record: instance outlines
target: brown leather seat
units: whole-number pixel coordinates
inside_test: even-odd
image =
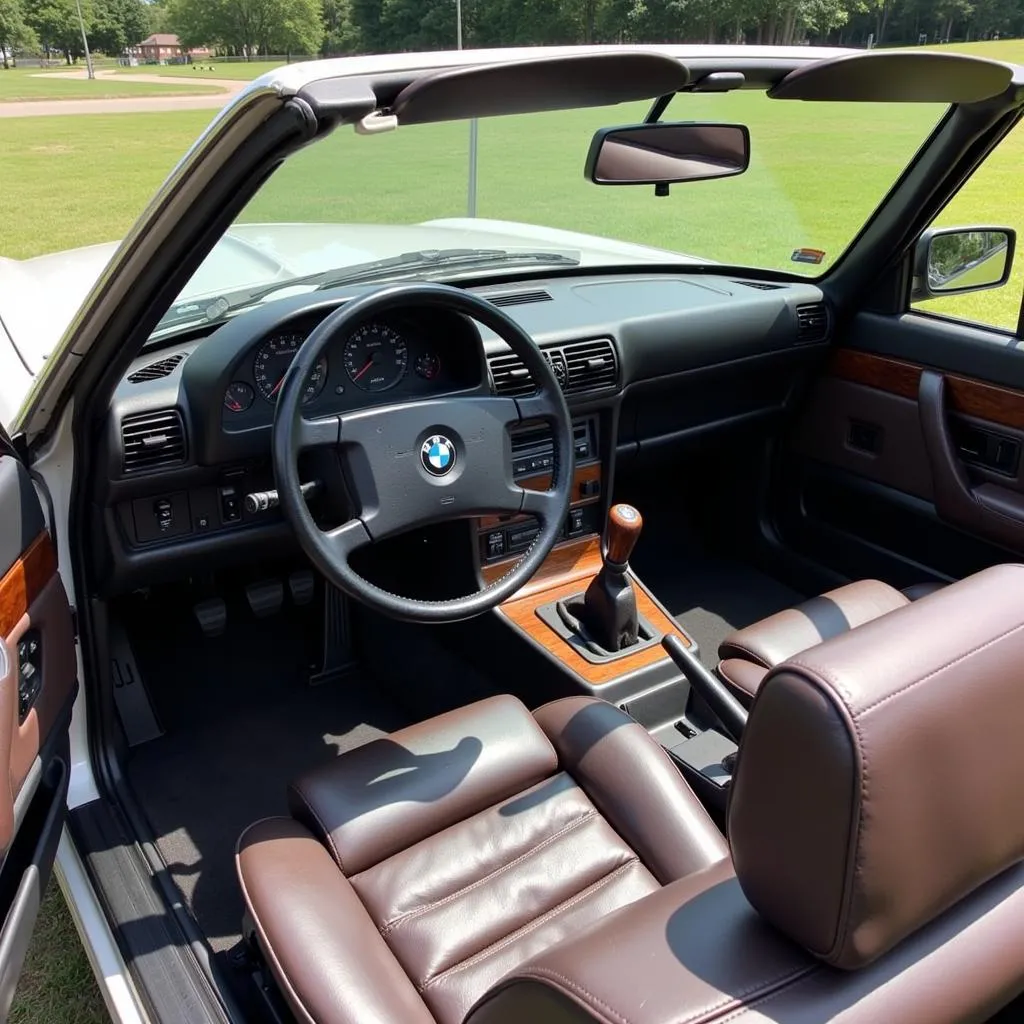
[[[812,648],[768,673],[740,746],[728,815],[733,857],[685,785],[645,731],[610,705],[584,698],[563,699],[531,715],[513,698],[495,698],[361,747],[300,781],[293,790],[293,818],[258,822],[239,841],[238,871],[260,946],[297,1019],[302,1021],[500,1024],[661,1024],[959,1022],[984,1020],[1024,989],[1024,821],[1018,810],[1024,785],[1024,749],[1018,739],[1024,712],[1024,566],[999,566]]]
[[[495,697],[369,743],[299,780],[289,791],[293,817],[260,821],[241,836],[237,868],[258,942],[293,1012],[301,1021],[412,1024],[459,1022],[478,998],[518,964],[631,902],[726,858],[726,842],[662,750],[639,725],[605,702],[580,697],[556,701],[531,715],[515,697]]]
[[[956,1024],[986,1020],[1024,991],[1024,838],[1024,750],[1018,738],[1024,715],[1024,566],[995,567],[805,652],[767,675],[742,739],[728,813],[732,858],[668,885],[532,959],[505,978],[471,1012],[466,1024],[822,1024],[841,1021],[845,1024]]]
[[[732,633],[719,646],[717,672],[745,706],[749,707],[759,687],[769,670],[796,654],[942,589],[944,583],[919,583],[900,591],[880,581],[864,579],[833,590]]]

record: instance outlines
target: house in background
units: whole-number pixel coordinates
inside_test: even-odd
[[[192,59],[204,59],[210,56],[212,52],[209,47],[195,47],[187,49],[182,45],[178,36],[170,33],[154,33],[141,42],[127,49],[126,56],[129,64],[148,63],[185,63]]]

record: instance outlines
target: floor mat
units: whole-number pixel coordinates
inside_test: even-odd
[[[665,557],[665,552],[652,546],[646,551],[639,550],[631,562],[640,577],[700,647],[701,660],[710,668],[717,664],[717,648],[728,633],[803,601],[805,596],[753,567],[692,549],[679,553],[677,557]]]
[[[240,939],[242,907],[233,861],[236,839],[246,826],[263,817],[287,812],[286,785],[296,774],[406,723],[400,712],[376,691],[373,681],[356,672],[339,683],[310,687],[306,624],[297,612],[258,622],[240,613],[222,638],[206,639],[189,621],[161,622],[160,636],[192,637],[171,649],[159,643],[152,629],[129,628],[139,666],[166,735],[132,750],[128,764],[129,778],[154,830],[157,846],[187,905],[215,952],[227,949]]]

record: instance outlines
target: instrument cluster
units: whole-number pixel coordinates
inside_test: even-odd
[[[343,336],[331,340],[305,382],[303,404],[323,414],[477,386],[482,378],[479,342],[467,345],[462,328],[454,332],[438,330],[443,324],[433,323],[434,330],[425,330],[421,324],[389,319],[364,322]],[[237,430],[272,421],[277,398],[288,371],[303,342],[316,325],[306,323],[262,337],[237,360],[224,393],[222,420],[225,430]]]

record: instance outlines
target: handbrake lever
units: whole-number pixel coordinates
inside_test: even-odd
[[[723,683],[705,668],[676,635],[666,634],[662,640],[662,646],[691,685],[708,705],[732,739],[739,743],[746,725],[748,712],[728,690]]]

